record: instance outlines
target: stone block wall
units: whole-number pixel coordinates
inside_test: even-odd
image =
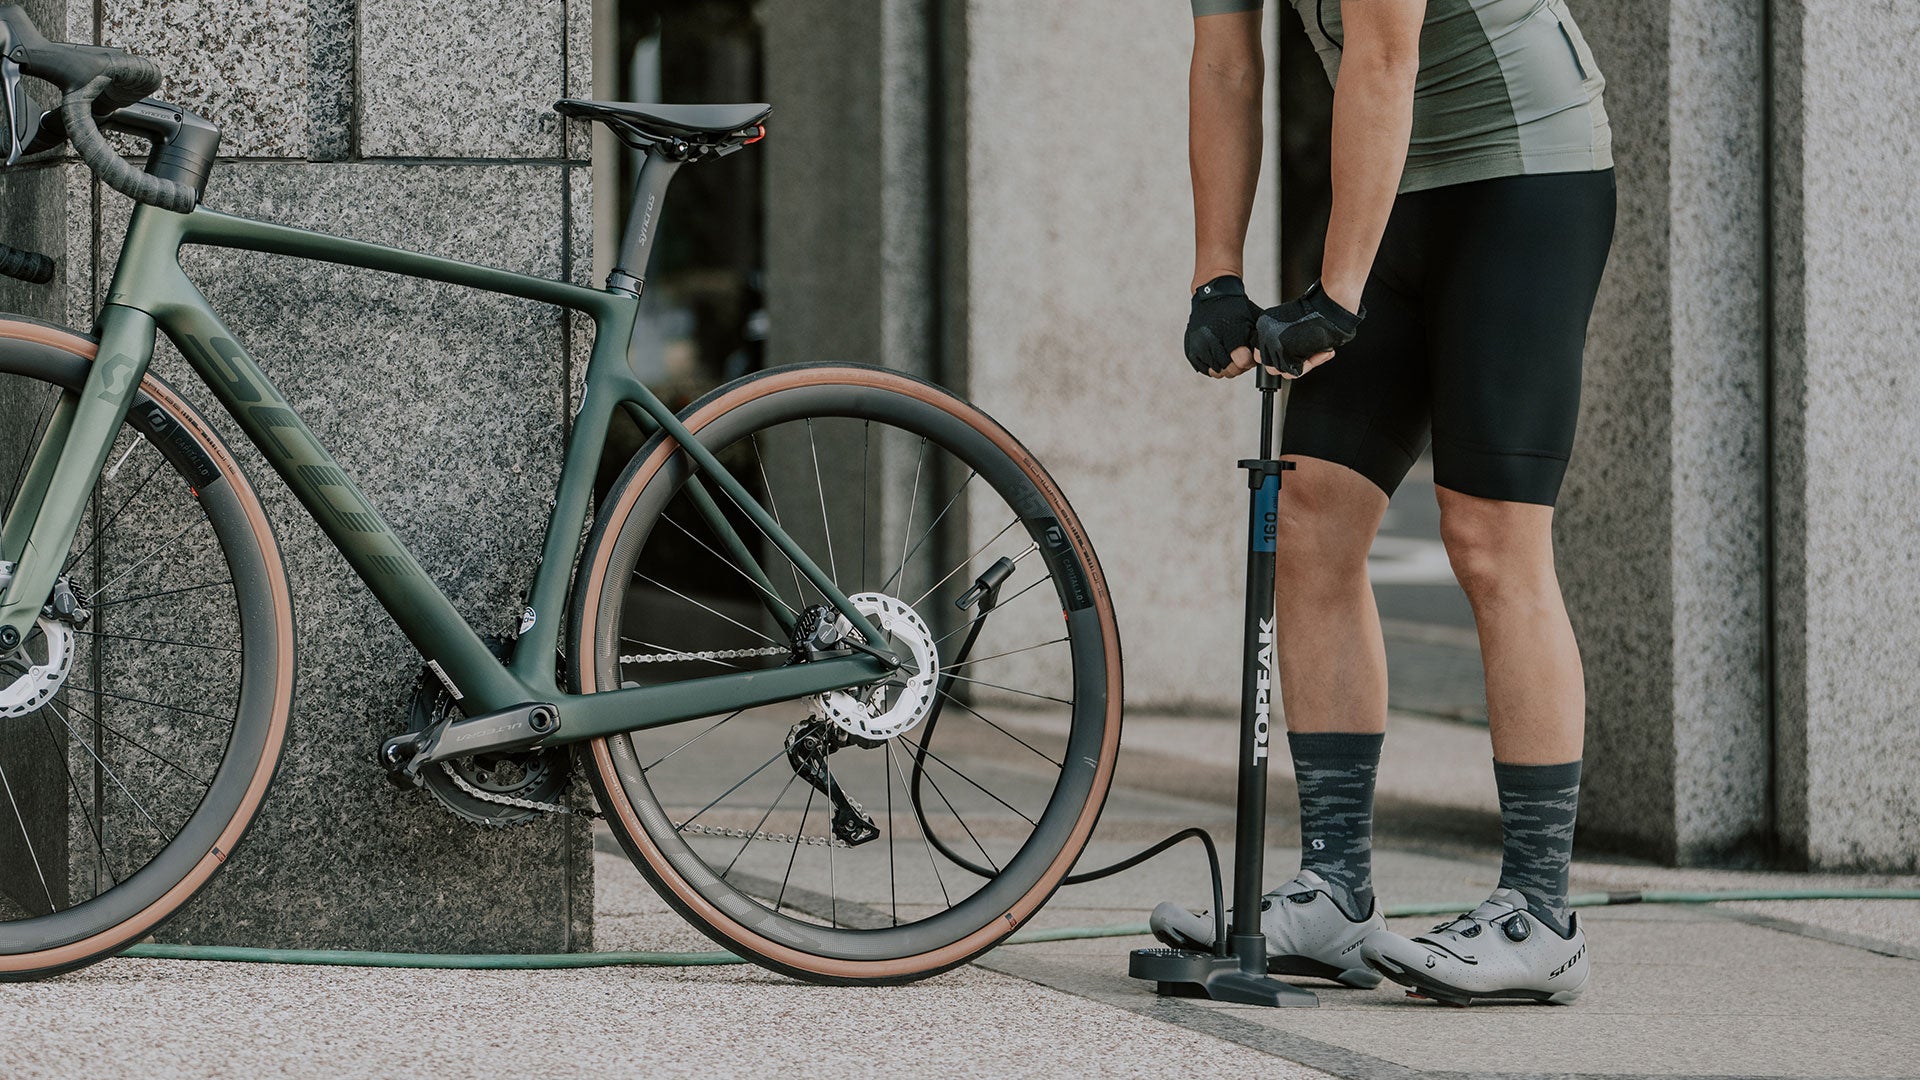
[[[431,6],[331,0],[270,5],[211,4],[192,0],[111,0],[98,8],[41,0],[33,12],[49,35],[130,47],[156,58],[169,73],[162,95],[222,123],[226,140],[205,202],[222,210],[539,274],[588,280],[592,266],[586,132],[567,130],[549,105],[560,96],[588,96],[591,5],[585,0]],[[300,649],[293,733],[278,781],[250,837],[219,880],[162,933],[162,939],[273,946],[556,952],[591,947],[592,837],[582,818],[549,818],[516,830],[482,830],[458,821],[423,796],[394,792],[371,761],[377,742],[401,728],[420,660],[271,471],[227,424],[228,436],[274,517],[293,582]],[[192,250],[184,258],[190,275],[479,632],[501,632],[517,614],[538,550],[568,419],[568,388],[588,346],[557,309],[450,287],[234,251]],[[108,281],[129,205],[115,193],[94,191],[76,166],[51,164],[0,178],[8,208],[32,201],[31,219],[8,213],[0,237],[59,257],[64,291],[0,286],[0,307],[84,327]],[[209,400],[169,346],[155,368],[204,406]]]

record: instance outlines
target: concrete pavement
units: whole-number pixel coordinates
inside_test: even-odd
[[[1271,1011],[1160,997],[1124,976],[1126,952],[1147,939],[1112,938],[1002,947],[975,966],[911,987],[871,990],[806,987],[750,967],[512,972],[424,972],[117,960],[45,983],[0,987],[0,1077],[263,1077],[577,1075],[1345,1076],[1669,1076],[1898,1077],[1920,1072],[1920,902],[1824,903],[1602,908],[1586,912],[1597,982],[1578,1006],[1445,1008],[1387,989],[1365,992],[1318,986],[1320,1009]],[[1383,769],[1377,879],[1384,902],[1458,901],[1464,908],[1489,890],[1497,875],[1497,833],[1483,728],[1396,716]],[[1198,823],[1230,836],[1232,723],[1222,718],[1132,716],[1116,791],[1083,868],[1124,855],[1178,827]],[[1116,878],[1063,890],[1034,921],[1039,927],[1137,923],[1160,898],[1205,904],[1204,860],[1190,844]],[[711,948],[657,899],[603,836],[598,857],[597,946],[603,950]],[[1855,886],[1920,882],[1723,871],[1675,871],[1621,861],[1576,863],[1575,889]],[[1268,882],[1281,881],[1294,867],[1291,789],[1282,758],[1275,776]],[[1421,930],[1430,919],[1403,920],[1396,929]]]

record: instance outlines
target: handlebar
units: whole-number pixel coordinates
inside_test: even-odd
[[[100,180],[133,200],[178,213],[189,213],[199,201],[194,187],[144,171],[116,153],[100,130],[99,118],[139,103],[158,89],[163,76],[155,62],[115,48],[51,42],[43,36],[20,5],[0,6],[0,64],[12,65],[24,74],[47,81],[60,89],[64,97],[58,109],[44,118],[28,149],[30,153],[54,148],[63,136]]]

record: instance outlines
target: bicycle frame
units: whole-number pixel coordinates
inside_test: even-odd
[[[78,399],[63,401],[28,470],[14,513],[0,528],[0,561],[17,565],[0,604],[0,633],[26,634],[46,600],[80,523],[85,503],[152,358],[157,331],[167,335],[422,655],[442,668],[470,718],[540,702],[554,707],[560,725],[536,745],[554,745],[656,727],[875,681],[892,670],[882,659],[858,653],[766,670],[708,676],[661,686],[572,695],[557,684],[555,661],[580,534],[588,517],[593,483],[615,409],[626,408],[645,429],[676,441],[692,459],[694,501],[728,548],[759,567],[705,485],[717,486],[871,643],[886,640],[755,499],[633,373],[626,357],[639,309],[638,296],[618,289],[599,290],[200,209],[184,215],[138,205],[99,323],[99,356]],[[219,318],[179,264],[180,248],[195,244],[261,252],[400,274],[558,305],[590,315],[597,329],[580,407],[571,431],[529,603],[535,619],[504,666],[456,610]],[[793,617],[768,604],[784,627]]]

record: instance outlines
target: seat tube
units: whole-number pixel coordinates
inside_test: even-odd
[[[32,522],[21,557],[0,604],[0,646],[22,640],[48,600],[78,528],[86,505],[153,355],[156,325],[148,313],[115,304],[102,308],[98,354],[81,391],[58,458]]]

